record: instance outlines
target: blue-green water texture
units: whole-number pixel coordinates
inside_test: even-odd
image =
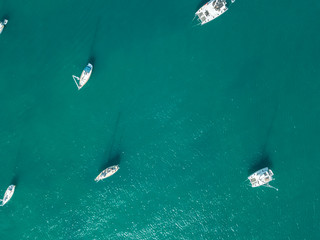
[[[0,19],[8,18],[9,22],[0,36],[0,198],[10,184],[16,184],[16,191],[11,200],[0,209],[0,239],[7,240],[35,239],[74,240],[144,239],[287,240],[320,239],[320,64],[319,1],[258,1],[238,0],[228,3],[229,11],[205,26],[196,26],[197,20],[192,21],[195,12],[206,1],[198,0],[129,1],[93,0],[46,1],[40,0],[0,0]],[[270,183],[280,191],[264,187],[252,188],[246,180],[249,175],[264,166],[273,169],[275,180]],[[79,92],[71,76],[79,75],[89,61],[94,65],[92,77]],[[93,180],[104,168],[119,163],[120,169],[114,176],[97,183]]]

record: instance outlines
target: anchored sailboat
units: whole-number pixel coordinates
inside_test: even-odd
[[[4,195],[3,199],[0,199],[1,203],[0,206],[3,206],[10,200],[14,193],[15,187],[15,185],[10,185],[7,189]]]
[[[96,183],[97,182],[104,179],[109,177],[116,173],[119,169],[119,165],[115,165],[110,167],[109,167],[102,171],[95,179]]]
[[[254,173],[248,177],[253,188],[254,187],[258,187],[263,186],[273,188],[277,190],[277,191],[279,190],[268,183],[275,179],[271,177],[274,175],[274,174],[271,169],[267,169],[269,168],[267,167],[264,168],[259,170]]]
[[[218,17],[224,13],[228,10],[227,5],[226,7],[227,3],[226,0],[211,0],[208,2],[198,10],[195,14],[195,16],[197,16],[200,23],[202,25],[211,21]]]
[[[72,76],[78,88],[79,91],[86,83],[87,83],[91,76],[93,68],[93,65],[89,63],[88,64],[84,69],[80,77],[80,78],[74,75]]]
[[[0,34],[1,34],[5,26],[6,24],[7,26],[8,20],[6,19],[4,19],[3,22],[0,22]]]

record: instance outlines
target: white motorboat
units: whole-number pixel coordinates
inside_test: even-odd
[[[88,64],[84,69],[80,77],[80,78],[74,75],[72,76],[78,88],[79,91],[86,83],[87,83],[91,76],[93,68],[93,65],[89,63]]]
[[[115,165],[110,167],[109,167],[102,171],[95,179],[96,183],[97,182],[104,179],[109,177],[116,173],[119,169],[119,165]]]
[[[254,173],[247,178],[251,181],[250,182],[252,187],[257,187],[264,186],[274,188],[270,184],[268,183],[275,179],[272,177],[274,174],[271,169],[267,169],[269,168],[267,167],[264,168],[259,170]],[[275,188],[276,190],[279,190],[277,189]]]
[[[211,0],[208,2],[203,6],[195,13],[199,20],[201,24],[202,25],[211,21],[218,17],[224,13],[228,10],[227,5],[226,7],[227,3],[226,0]]]
[[[4,195],[3,199],[0,199],[1,203],[0,206],[4,206],[12,197],[14,193],[15,189],[15,185],[10,185],[7,189]]]
[[[0,23],[0,34],[1,34],[5,26],[6,24],[7,26],[8,21],[9,20],[5,19],[1,22]]]

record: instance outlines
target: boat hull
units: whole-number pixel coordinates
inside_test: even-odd
[[[5,26],[8,22],[9,21],[5,19],[3,22],[0,22],[0,35],[3,31]]]
[[[80,80],[79,85],[81,89],[86,83],[87,83],[91,76],[93,68],[92,64],[89,63],[83,71],[80,77]],[[91,69],[88,71],[86,71],[86,68]]]
[[[95,179],[96,183],[97,182],[104,179],[109,177],[116,173],[120,168],[119,169],[119,165],[116,165],[109,167],[101,172]]]
[[[88,64],[84,69],[81,74],[80,78],[76,76],[73,75],[73,78],[78,88],[79,91],[86,83],[87,83],[91,76],[93,68],[93,65],[89,63]]]
[[[198,15],[198,20],[200,21],[201,25],[203,25],[215,19],[220,16],[228,10],[226,0],[211,0],[208,2],[199,9],[195,14],[197,17]]]
[[[267,185],[269,182],[273,180],[272,176],[274,175],[271,169],[267,169],[269,168],[267,167],[264,168],[259,170],[254,173],[248,177],[253,188],[254,187],[259,187],[263,185]]]
[[[14,193],[15,189],[15,185],[10,185],[7,189],[2,200],[2,202],[0,206],[4,206],[12,197]]]
[[[2,22],[0,24],[0,34],[1,34],[4,28],[4,26]]]

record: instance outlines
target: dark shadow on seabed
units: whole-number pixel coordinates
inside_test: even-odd
[[[95,63],[95,57],[92,55],[91,55],[88,60],[88,63],[91,63],[94,67]]]
[[[254,158],[253,162],[249,168],[248,171],[248,175],[250,175],[255,172],[265,167],[272,168],[273,168],[273,164],[269,154],[267,150],[267,145],[269,141],[270,137],[271,134],[273,130],[274,122],[276,118],[278,111],[279,107],[279,103],[277,100],[277,104],[275,108],[271,119],[270,124],[267,130],[266,139],[264,144],[261,148],[261,150],[259,154]]]
[[[23,170],[23,166],[21,166],[22,161],[24,160],[26,156],[25,155],[28,151],[28,149],[23,149],[26,148],[25,144],[25,136],[28,136],[28,130],[30,125],[29,125],[32,120],[32,116],[34,115],[34,111],[33,105],[29,105],[21,114],[18,118],[19,120],[23,119],[23,124],[24,124],[18,133],[20,134],[20,138],[17,150],[15,160],[14,158],[14,163],[13,176],[11,180],[11,184],[18,186],[20,183],[20,179],[24,177],[27,173],[21,170],[22,168]]]
[[[5,15],[1,15],[0,21],[2,22],[4,19],[7,19],[9,22],[10,20],[9,14],[3,14]]]
[[[119,111],[117,118],[115,125],[115,126],[111,140],[110,148],[104,152],[104,153],[100,167],[99,171],[101,172],[102,171],[108,167],[112,166],[113,165],[119,165],[121,161],[121,152],[118,148],[115,152],[114,147],[115,143],[120,121],[121,115],[121,114]]]
[[[95,54],[96,56],[94,49],[95,43],[96,45],[97,35],[98,31],[100,27],[101,17],[99,17],[95,26],[95,29],[90,49],[90,53],[88,61],[90,63],[94,66],[95,64],[96,59]]]
[[[115,165],[119,165],[121,161],[121,153],[122,152],[118,151],[116,152],[110,156],[106,164],[105,163],[105,167],[104,165],[102,169],[103,170],[108,167]]]
[[[7,0],[3,0],[2,3],[0,1],[0,8],[2,12],[2,14],[0,16],[0,21],[4,21],[2,20],[5,19],[10,20],[9,16],[12,14],[8,13],[10,12],[6,10]]]
[[[21,138],[20,141],[19,146],[16,157],[14,163],[14,167],[15,167],[13,171],[13,177],[11,181],[11,184],[16,186],[16,188],[19,184],[21,176],[20,167],[21,164],[20,164],[22,156],[21,148],[23,140],[23,138]]]
[[[20,175],[15,173],[14,176],[11,181],[11,185],[13,185],[18,186],[20,177]]]
[[[198,4],[196,10],[195,8],[195,13],[197,11],[204,5],[211,0],[200,0]]]
[[[272,170],[273,164],[271,160],[270,156],[267,152],[263,152],[257,156],[254,160],[252,164],[249,168],[248,171],[248,175],[250,175],[259,170],[265,167],[271,168]]]
[[[199,2],[197,6],[197,9],[195,9],[195,13],[197,11],[204,5],[211,0],[203,0],[199,1]],[[228,1],[228,0],[227,1],[227,6],[228,8],[231,4],[232,3],[231,0]]]

